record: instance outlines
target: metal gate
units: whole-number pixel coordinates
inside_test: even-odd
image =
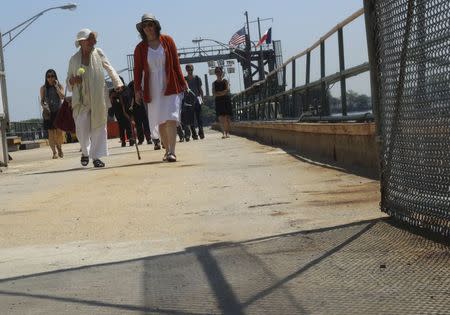
[[[450,0],[364,0],[371,70],[372,92],[378,129],[381,145],[381,210],[409,224],[450,236]]]

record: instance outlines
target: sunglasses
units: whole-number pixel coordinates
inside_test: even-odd
[[[156,26],[154,22],[144,22],[146,23],[142,23],[142,28],[149,27],[154,27]]]

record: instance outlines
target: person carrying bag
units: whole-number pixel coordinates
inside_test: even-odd
[[[49,145],[53,153],[52,159],[63,158],[62,146],[64,138],[63,137],[63,132],[54,125],[55,119],[61,106],[62,99],[64,98],[63,87],[58,81],[56,73],[54,69],[47,69],[45,76],[45,84],[40,89],[41,103],[43,110],[44,128],[48,133],[48,137]]]

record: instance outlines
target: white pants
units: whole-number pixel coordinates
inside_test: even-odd
[[[106,124],[98,128],[91,130],[91,111],[83,111],[75,118],[76,134],[80,144],[83,156],[88,156],[93,159],[98,159],[101,157],[108,155],[107,140],[107,133]]]

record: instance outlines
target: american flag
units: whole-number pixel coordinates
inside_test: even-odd
[[[229,42],[229,46],[234,48],[240,44],[245,42],[245,35],[246,37],[245,27],[242,27],[242,28],[235,33],[234,33]]]

